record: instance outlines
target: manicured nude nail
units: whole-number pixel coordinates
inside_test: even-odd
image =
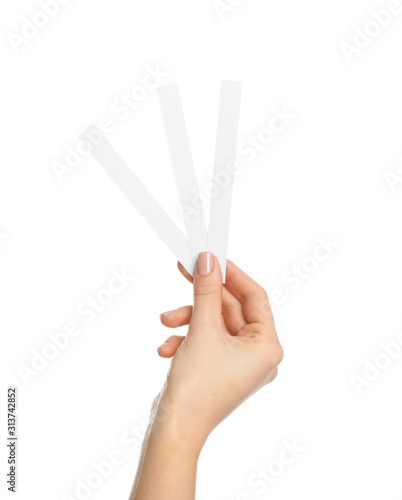
[[[213,256],[211,253],[207,252],[203,252],[199,254],[198,263],[198,274],[201,276],[206,276],[212,273],[214,264]]]
[[[164,316],[169,316],[175,312],[175,310],[172,310],[165,312],[160,315],[161,317]]]

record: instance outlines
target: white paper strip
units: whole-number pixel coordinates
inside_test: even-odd
[[[91,128],[91,134],[95,133],[102,138],[97,145],[93,145],[92,154],[97,161],[148,223],[192,276],[194,272],[194,264],[191,254],[187,238],[141,182],[98,129]],[[87,140],[87,136],[82,136],[83,140]]]
[[[199,253],[205,251],[207,243],[207,230],[203,208],[194,207],[193,199],[199,199],[199,188],[190,147],[186,125],[180,97],[179,89],[177,84],[170,84],[158,87],[158,92],[164,125],[169,147],[172,164],[186,229],[191,253],[194,263],[197,261]]]
[[[216,196],[212,198],[211,203],[207,250],[215,254],[220,262],[224,283],[226,279],[226,266],[230,221],[231,206],[233,187],[233,174],[231,171],[236,160],[236,156],[242,85],[241,82],[227,81],[223,81],[221,87],[220,103],[218,121],[215,155],[214,172],[214,178],[219,186],[219,179],[224,177],[227,181]]]

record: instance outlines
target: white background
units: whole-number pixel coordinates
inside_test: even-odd
[[[62,7],[54,18],[16,53],[8,34],[21,34],[24,15],[30,20],[41,8],[35,0],[3,2],[0,8],[1,28],[0,272],[2,399],[2,464],[6,459],[6,387],[19,386],[19,498],[48,500],[76,497],[77,479],[85,481],[98,463],[119,451],[123,461],[87,498],[128,498],[139,455],[120,440],[143,422],[164,380],[169,361],[158,359],[156,349],[169,333],[159,324],[159,313],[192,302],[191,286],[177,273],[175,260],[92,158],[87,158],[59,182],[53,162],[65,162],[67,147],[76,145],[78,136],[93,123],[108,116],[117,125],[108,138],[177,222],[182,223],[157,96],[155,90],[124,120],[110,108],[114,100],[142,82],[149,66],[165,71],[164,83],[179,81],[200,186],[205,184],[212,166],[220,83],[221,79],[243,80],[243,96],[239,137],[240,143],[269,125],[275,109],[286,107],[296,117],[251,163],[241,154],[242,172],[236,179],[231,226],[230,257],[272,293],[280,288],[287,298],[275,307],[276,325],[286,354],[277,380],[247,402],[209,438],[199,465],[198,499],[356,499],[401,499],[401,358],[396,359],[358,394],[349,376],[362,376],[366,359],[372,361],[382,352],[381,343],[394,341],[402,328],[401,235],[402,183],[392,190],[384,175],[389,171],[397,175],[402,153],[402,74],[401,70],[402,14],[398,15],[348,63],[339,44],[353,42],[356,27],[364,28],[371,18],[370,11],[387,7],[386,1],[245,0],[221,18],[210,0],[193,2],[183,0],[135,2],[98,0],[72,1]],[[60,332],[70,321],[78,321],[83,332],[25,384],[17,368],[31,365],[34,350],[40,352],[49,342],[48,332]],[[112,270],[124,269],[134,278],[128,287],[88,325],[77,314],[77,306],[109,284]],[[306,448],[262,494],[247,484],[249,477],[279,458],[285,439]],[[283,275],[313,255],[319,237],[332,239],[339,247],[294,291]],[[3,471],[1,489],[7,491]]]

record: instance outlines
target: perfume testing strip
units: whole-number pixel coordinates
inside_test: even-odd
[[[95,130],[102,138],[99,145],[93,146],[92,155],[143,217],[186,269],[192,276],[194,272],[194,263],[190,251],[188,240],[182,232],[165,211],[141,182],[98,129]],[[92,133],[95,128],[91,127]]]
[[[239,121],[242,85],[241,82],[229,81],[223,81],[221,87],[215,154],[214,171],[214,179],[226,178],[226,182],[217,195],[211,199],[210,216],[208,234],[207,250],[215,254],[220,262],[224,283],[226,279],[226,264],[229,236],[230,220],[233,185],[233,173],[228,173],[235,163],[236,159],[237,142]]]
[[[199,253],[205,251],[207,242],[207,230],[204,211],[193,206],[193,199],[199,199],[199,188],[190,147],[186,125],[180,97],[179,89],[177,84],[170,84],[164,86],[158,87],[159,100],[175,178],[191,253],[194,265],[196,263]]]

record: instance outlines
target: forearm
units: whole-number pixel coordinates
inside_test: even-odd
[[[139,467],[130,500],[188,500],[194,500],[198,458],[203,444],[198,440],[194,439],[194,435],[183,428],[181,422],[172,415],[160,422],[157,416],[152,419],[144,441]]]

